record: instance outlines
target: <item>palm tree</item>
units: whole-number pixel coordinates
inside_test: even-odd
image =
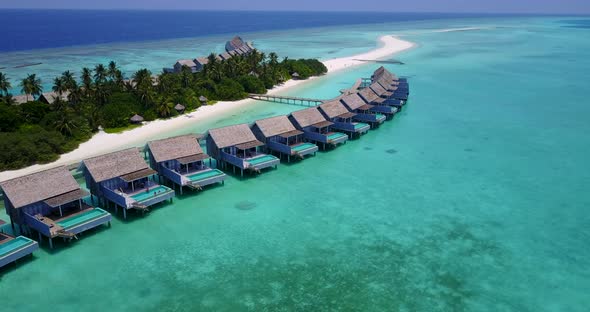
[[[110,88],[101,84],[97,84],[95,90],[94,95],[97,103],[102,106],[108,102],[111,94],[110,92]]]
[[[141,69],[134,73],[132,77],[133,81],[135,84],[136,89],[138,89],[142,87],[147,88],[152,86],[152,82],[151,73],[150,71],[144,68],[145,69]]]
[[[214,53],[212,53],[207,57],[208,61],[207,65],[205,66],[206,72],[207,73],[205,73],[207,77],[216,81],[220,81],[222,76],[222,74],[217,57]]]
[[[192,74],[191,69],[187,66],[182,66],[181,73],[181,79],[182,87],[187,89],[192,82]]]
[[[8,94],[8,90],[11,89],[11,84],[8,78],[4,73],[0,72],[0,91],[2,92],[0,95],[4,95],[7,96]]]
[[[168,98],[164,98],[159,101],[159,102],[156,108],[158,113],[161,117],[169,117],[171,114],[172,110],[174,106],[173,102],[171,102]]]
[[[108,65],[107,76],[113,81],[116,79],[118,71],[119,72],[120,72],[115,61],[110,61]]]
[[[95,82],[97,85],[105,82],[107,75],[107,71],[103,64],[97,64],[95,67],[94,72],[94,76]]]
[[[70,89],[70,94],[68,96],[68,100],[71,106],[76,112],[80,112],[80,105],[82,101],[83,95],[81,88],[77,87],[71,90]]]
[[[52,88],[53,91],[58,94],[61,99],[61,96],[67,89],[66,85],[62,77],[56,77],[54,80],[54,84]]]
[[[75,123],[69,115],[65,113],[61,113],[55,122],[54,124],[54,128],[58,131],[67,136],[72,136],[73,132],[76,127]]]
[[[114,84],[119,90],[123,90],[124,86],[125,88],[124,78],[122,72],[119,70],[117,70],[114,75],[114,80],[113,78]]]
[[[82,82],[84,89],[85,93],[88,94],[92,88],[92,70],[86,67],[85,66],[82,70]]]
[[[36,95],[40,95],[42,92],[41,80],[35,76],[37,75],[35,74],[29,74],[26,78],[22,80],[20,85],[21,87],[21,92],[23,92],[26,96],[27,94],[27,101],[29,95],[36,96]]]
[[[72,72],[68,70],[68,71],[63,72],[61,78],[66,90],[71,91],[73,91],[76,87],[77,89],[77,83],[75,78]]]

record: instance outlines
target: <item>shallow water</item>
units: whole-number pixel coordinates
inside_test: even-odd
[[[151,311],[330,311],[586,311],[590,303],[590,254],[589,241],[590,171],[586,162],[590,157],[590,134],[587,75],[590,65],[590,34],[588,29],[562,27],[560,19],[541,19],[452,21],[452,26],[500,25],[505,27],[479,31],[432,33],[423,29],[440,27],[440,22],[420,25],[421,31],[408,30],[407,38],[420,44],[420,48],[397,55],[406,65],[386,65],[392,71],[411,78],[411,102],[391,122],[334,150],[242,180],[230,176],[225,185],[175,198],[174,203],[160,206],[145,217],[134,216],[128,221],[114,220],[112,228],[89,233],[70,246],[59,244],[55,251],[37,251],[34,260],[2,272],[0,286],[1,301],[6,310],[37,311],[52,305],[62,311],[146,310]],[[314,85],[289,92],[306,97],[329,98],[361,76],[367,76],[377,65],[369,65],[318,79]],[[299,107],[260,102],[224,117],[182,131],[201,131],[209,127],[254,120],[288,112]],[[386,26],[375,26],[361,50],[366,49]]]

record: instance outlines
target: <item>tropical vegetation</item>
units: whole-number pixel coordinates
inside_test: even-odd
[[[67,70],[53,80],[51,90],[44,90],[41,80],[33,73],[14,85],[5,74],[0,72],[0,152],[0,170],[16,169],[38,163],[45,163],[57,159],[60,154],[73,150],[82,142],[87,140],[102,127],[106,129],[123,129],[130,126],[130,117],[138,113],[147,121],[159,118],[168,118],[179,114],[173,107],[178,103],[182,104],[187,112],[196,109],[203,104],[201,99],[206,98],[212,103],[223,100],[238,100],[247,97],[248,93],[264,93],[272,87],[289,79],[296,71],[301,79],[326,73],[327,69],[320,61],[312,59],[291,60],[286,58],[280,61],[276,53],[265,54],[255,50],[247,55],[233,57],[222,61],[213,53],[208,58],[208,63],[200,72],[192,73],[190,68],[184,66],[180,73],[163,73],[155,76],[147,69],[140,69],[127,79],[114,61],[106,65],[98,64],[93,68],[83,68],[78,79],[73,72]],[[27,102],[17,105],[10,91],[15,87],[27,97]],[[55,95],[51,104],[39,101],[39,97],[44,92],[53,91]]]

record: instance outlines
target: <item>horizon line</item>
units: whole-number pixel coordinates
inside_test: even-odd
[[[516,11],[512,12],[488,11],[484,12],[474,11],[459,12],[455,11],[391,11],[387,10],[383,11],[361,10],[288,10],[272,9],[268,10],[262,9],[255,10],[247,9],[186,9],[146,8],[48,8],[44,7],[34,8],[0,7],[0,11],[5,10],[26,10],[35,11],[39,10],[52,11],[139,11],[137,12],[154,11],[181,12],[249,12],[256,13],[260,12],[271,13],[273,12],[278,13],[366,13],[385,14],[394,13],[417,14],[462,14],[473,15],[477,14],[482,15],[531,15],[562,16],[566,15],[575,16],[590,16],[590,12],[583,13],[577,12],[563,12],[559,13],[547,12],[522,12]]]

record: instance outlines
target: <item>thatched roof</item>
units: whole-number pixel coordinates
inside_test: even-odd
[[[294,72],[291,76],[294,78],[298,78],[301,76],[296,72]]]
[[[218,148],[223,148],[227,147],[234,146],[244,143],[252,142],[257,140],[253,133],[247,124],[241,124],[235,125],[214,129],[209,130],[209,136],[215,143]]]
[[[194,58],[193,62],[198,65],[199,65],[199,64],[203,66],[208,64],[209,63],[209,59],[206,57],[200,57],[195,59]]]
[[[360,97],[358,93],[354,93],[345,96],[341,98],[341,101],[352,110],[355,110],[362,106],[366,104],[366,102]]]
[[[226,43],[225,49],[229,52],[230,51],[235,50],[243,46],[245,43],[241,37],[237,36],[236,36]]]
[[[338,100],[333,100],[335,101],[331,101],[321,104],[318,108],[325,113],[329,118],[334,118],[344,114],[349,113],[348,109]]]
[[[124,150],[115,152],[84,160],[83,164],[96,182],[100,182],[143,170],[149,168],[143,157],[142,157],[138,148],[131,148]]]
[[[378,99],[380,97],[374,91],[369,88],[365,88],[359,92],[359,95],[361,95],[363,99],[369,103],[370,103]]]
[[[5,195],[10,201],[15,208],[20,208],[24,206],[42,201],[64,194],[75,191],[81,188],[65,166],[55,168],[46,170],[10,180],[0,183],[0,185]]]
[[[129,121],[138,123],[144,121],[144,118],[141,116],[137,114],[136,114],[129,119],[131,120]]]
[[[31,95],[16,95],[11,97],[13,98],[13,99],[16,104],[23,104],[34,100],[34,97]]]
[[[232,57],[229,53],[225,52],[219,55],[222,59],[227,60],[231,58]]]
[[[312,107],[307,109],[292,112],[291,114],[293,117],[302,128],[322,122],[326,120],[319,111],[316,107]]]
[[[204,96],[200,96],[199,99],[200,102],[206,102],[209,100]]]
[[[182,111],[185,110],[185,106],[179,103],[175,105],[174,109],[178,111]]]
[[[59,98],[63,101],[68,101],[68,99],[70,92],[66,91],[61,94],[61,98],[57,92],[50,92],[42,93],[38,100],[40,100],[49,103],[47,104],[52,104]]]
[[[369,86],[376,94],[381,95],[386,94],[388,91],[382,87],[379,83],[375,82]]]
[[[196,65],[195,61],[191,59],[184,59],[182,60],[178,60],[177,63],[178,64],[181,66],[195,67]]]
[[[196,155],[204,154],[204,153],[199,144],[195,135],[185,135],[148,142],[148,147],[154,159],[157,163],[170,160],[183,158]]]
[[[287,116],[283,115],[279,116],[258,120],[255,123],[265,137],[267,138],[285,133],[292,131],[296,131],[296,129]]]

